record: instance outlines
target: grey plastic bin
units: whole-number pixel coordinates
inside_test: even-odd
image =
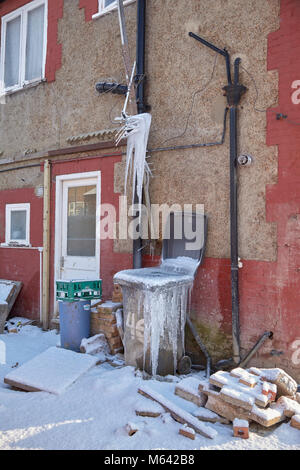
[[[163,242],[162,261],[171,258],[176,258],[180,256],[188,257],[198,260],[195,271],[191,273],[179,272],[181,273],[169,273],[164,271],[161,267],[136,269],[121,271],[114,276],[114,282],[122,285],[123,297],[124,323],[124,340],[125,360],[126,364],[142,369],[151,374],[150,350],[147,350],[144,364],[144,302],[143,297],[145,291],[150,290],[158,297],[161,290],[172,292],[175,285],[179,289],[183,287],[191,287],[198,267],[203,260],[205,248],[207,232],[207,219],[206,215],[193,213],[187,215],[192,219],[193,228],[196,228],[196,218],[198,218],[198,223],[201,227],[202,235],[201,239],[202,241],[201,247],[197,250],[186,250],[186,243],[190,243],[193,241],[184,237],[184,230],[182,231],[183,235],[181,239],[175,239],[174,234],[175,224],[179,224],[183,227],[186,214],[178,213],[171,213],[169,218],[170,226],[170,239],[164,238]],[[157,374],[164,376],[170,374],[174,374],[174,364],[173,349],[168,339],[167,331],[164,337],[160,344]],[[177,356],[178,361],[184,356],[184,339],[182,336],[182,330],[178,331]],[[156,286],[151,285],[151,278],[160,279]]]

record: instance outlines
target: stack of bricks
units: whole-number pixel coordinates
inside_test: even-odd
[[[110,346],[111,354],[115,355],[115,354],[123,352],[123,344],[120,335],[116,319],[116,311],[122,308],[122,302],[120,301],[116,302],[116,298],[121,299],[120,293],[118,291],[111,301],[106,301],[106,302],[97,304],[92,310],[91,315],[91,336],[93,336],[100,333],[104,333],[107,340]]]
[[[114,288],[112,298],[112,302],[121,303],[123,303],[123,298],[121,286],[117,284],[114,284]]]

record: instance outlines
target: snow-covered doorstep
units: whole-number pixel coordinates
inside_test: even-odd
[[[178,434],[181,425],[166,414],[159,418],[144,418],[135,415],[135,410],[154,405],[136,392],[143,381],[139,374],[135,374],[134,369],[130,367],[114,368],[106,363],[93,368],[58,397],[44,392],[38,393],[28,393],[12,391],[3,382],[3,378],[17,362],[21,364],[31,359],[41,352],[58,343],[59,338],[54,331],[44,332],[34,326],[24,326],[18,334],[10,334],[0,335],[0,341],[4,341],[7,355],[7,365],[0,365],[0,449],[93,449],[116,450],[153,449],[176,450],[215,449],[300,449],[299,431],[286,424],[281,425],[276,431],[263,437],[252,433],[249,441],[232,437],[232,426],[212,425],[219,435],[212,440],[196,435],[196,439],[192,441]],[[176,382],[171,383],[148,380],[147,385],[187,411],[193,413],[197,410],[197,406],[180,398],[174,394]],[[124,428],[128,422],[138,424],[139,431],[130,438]],[[198,379],[203,377],[199,374],[194,374]]]

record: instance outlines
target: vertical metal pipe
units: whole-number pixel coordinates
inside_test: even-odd
[[[137,78],[137,91],[136,96],[138,113],[140,114],[145,111],[144,98],[144,76],[145,54],[145,26],[146,4],[146,0],[138,0],[137,7],[137,37],[136,44]],[[136,240],[133,240],[133,268],[137,269],[142,267],[142,240],[140,237]],[[134,201],[135,205],[138,201],[137,194],[135,189]]]
[[[42,300],[43,298],[42,307],[42,324],[43,330],[47,330],[49,327],[49,300],[50,278],[49,274],[50,262],[50,187],[51,177],[50,179],[51,169],[49,160],[45,160],[44,165],[44,193],[43,216],[43,279]]]
[[[43,247],[39,247],[38,249],[39,253],[39,267],[40,271],[39,276],[40,285],[39,302],[40,302],[39,309],[40,321],[42,324],[43,318],[43,299],[42,295],[43,289],[43,271],[42,273],[43,267]]]
[[[145,26],[146,8],[146,4],[145,0],[139,0],[137,6],[137,49],[136,53],[137,73],[137,92],[136,96],[137,100],[137,105],[138,113],[140,114],[145,112],[144,93],[145,79],[144,81],[145,65]]]
[[[233,350],[233,358],[235,363],[240,363],[240,339],[239,304],[238,264],[238,222],[237,199],[237,115],[238,111],[236,106],[230,107],[230,230],[231,252],[231,284],[232,306],[232,328]]]
[[[234,363],[238,364],[241,360],[240,347],[240,329],[239,306],[239,300],[238,245],[238,195],[237,172],[237,159],[238,155],[237,142],[238,105],[240,101],[241,95],[246,89],[239,84],[239,72],[240,58],[237,58],[234,63],[234,77],[233,94],[231,102],[230,115],[230,217],[231,249],[231,283],[232,305],[232,329],[233,351],[233,357]]]

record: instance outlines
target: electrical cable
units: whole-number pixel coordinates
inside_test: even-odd
[[[217,62],[218,54],[219,53],[216,53],[212,70],[211,76],[207,83],[206,82],[205,86],[200,89],[195,91],[192,96],[192,100],[189,113],[186,122],[184,130],[182,134],[167,139],[160,144],[159,147],[164,145],[165,143],[170,141],[184,136],[185,135],[188,128],[190,118],[193,111],[194,106],[195,98],[198,94],[202,94],[208,87],[212,81],[214,77]]]
[[[270,108],[274,107],[277,103],[273,103],[269,108],[264,109],[260,109],[256,107],[256,104],[259,97],[259,91],[255,80],[252,74],[242,65],[241,64],[241,68],[247,73],[253,84],[255,88],[256,93],[256,97],[253,105],[253,109],[257,112],[263,113],[267,112],[267,111],[277,115],[279,114],[278,111],[275,111]],[[285,121],[291,124],[296,126],[300,125],[300,122],[297,122],[287,118],[284,118]],[[281,114],[284,116],[284,113]]]

